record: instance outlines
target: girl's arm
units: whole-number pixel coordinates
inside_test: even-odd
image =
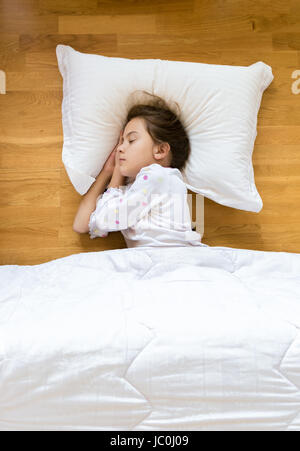
[[[78,233],[88,233],[88,225],[91,214],[96,208],[96,201],[98,196],[103,193],[105,189],[111,178],[111,173],[102,170],[98,176],[97,176],[96,180],[89,190],[84,196],[80,204],[76,215],[74,221],[73,226],[73,230]]]

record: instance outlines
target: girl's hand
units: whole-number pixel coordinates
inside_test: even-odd
[[[113,173],[117,162],[118,165],[118,160],[117,149],[118,147],[121,143],[123,132],[123,130],[121,130],[119,140],[106,161],[101,172],[103,171],[111,176],[112,176]]]

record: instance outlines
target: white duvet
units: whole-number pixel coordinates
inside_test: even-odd
[[[222,247],[191,247],[169,248],[129,248],[72,255],[35,266],[5,265],[0,268],[0,430],[165,430],[172,431],[207,430],[300,430],[300,254],[246,250]]]

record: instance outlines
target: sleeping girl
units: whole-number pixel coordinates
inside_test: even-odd
[[[189,207],[187,201],[187,189],[180,171],[184,168],[190,153],[190,146],[188,137],[177,115],[168,108],[163,99],[155,96],[157,100],[152,104],[140,104],[132,106],[127,115],[125,127],[120,134],[119,142],[111,153],[96,181],[85,197],[74,221],[73,228],[77,233],[89,233],[91,239],[107,236],[109,232],[121,231],[128,247],[165,246],[208,246],[201,242],[201,235],[192,231]],[[85,224],[79,227],[83,220]]]

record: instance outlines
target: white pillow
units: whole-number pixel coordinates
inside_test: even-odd
[[[93,183],[118,140],[120,131],[124,125],[128,109],[133,103],[132,93],[137,90],[142,90],[162,97],[170,107],[177,101],[181,111],[180,117],[189,137],[191,148],[191,155],[182,174],[187,187],[192,191],[203,195],[222,205],[248,211],[259,212],[262,208],[262,201],[255,184],[252,160],[252,155],[257,132],[257,117],[263,93],[273,80],[272,68],[260,61],[247,67],[152,59],[134,59],[110,57],[79,52],[66,45],[57,45],[56,50],[59,69],[63,79],[62,119],[64,139],[62,159],[71,182],[78,193],[85,194]],[[140,95],[140,101],[149,99]]]

